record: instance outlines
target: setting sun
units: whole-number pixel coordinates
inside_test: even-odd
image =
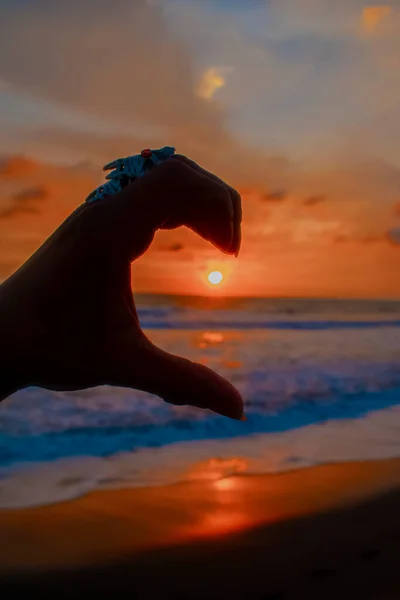
[[[223,278],[223,276],[221,272],[219,271],[211,271],[208,276],[208,280],[211,284],[216,285],[220,284],[222,282]]]

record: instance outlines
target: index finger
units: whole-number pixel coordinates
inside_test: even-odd
[[[240,194],[232,187],[223,180],[211,172],[203,168],[194,161],[183,155],[179,154],[175,154],[172,158],[181,162],[187,165],[196,171],[216,182],[222,184],[228,191],[231,199],[233,211],[233,236],[230,251],[235,253],[237,257],[240,251],[241,239],[242,206]]]
[[[233,205],[227,185],[216,177],[212,178],[189,164],[171,157],[157,166],[144,176],[138,178],[114,195],[107,196],[87,205],[85,224],[80,224],[87,241],[92,239],[93,247],[101,247],[102,251],[128,256],[131,262],[147,249],[155,232],[169,222],[175,227],[186,225],[192,228],[203,237],[224,251],[229,251],[232,246],[233,232]]]

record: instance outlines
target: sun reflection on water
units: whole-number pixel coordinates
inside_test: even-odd
[[[190,480],[208,480],[217,481],[232,475],[245,472],[248,468],[248,462],[245,458],[237,457],[225,458],[227,459],[219,458],[212,458],[202,462],[194,464],[191,468],[187,478]]]

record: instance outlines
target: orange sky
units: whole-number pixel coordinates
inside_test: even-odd
[[[52,12],[47,11],[43,0],[17,11],[23,0],[4,2],[0,11],[0,126],[3,132],[0,142],[0,280],[8,277],[103,178],[102,165],[113,158],[138,152],[144,147],[171,145],[236,186],[243,198],[243,245],[238,259],[226,257],[186,229],[158,233],[150,251],[133,268],[134,290],[150,292],[266,296],[400,297],[400,134],[398,114],[400,99],[400,11],[394,6],[374,6],[360,0],[338,0],[334,13],[328,0],[285,0],[270,3],[248,2],[247,9],[214,0],[199,4],[189,0],[150,3],[117,1],[122,19],[113,19],[102,2],[87,1],[84,8],[75,0],[65,5],[56,1]],[[206,274],[217,269],[225,275],[221,286],[210,286]],[[17,32],[32,60],[27,71],[25,54],[17,51],[14,41]],[[143,53],[147,38],[153,42]]]

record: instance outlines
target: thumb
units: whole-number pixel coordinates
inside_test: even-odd
[[[243,401],[238,391],[229,382],[212,370],[202,365],[172,354],[167,353],[146,340],[140,351],[139,358],[137,349],[125,355],[125,359],[120,365],[119,372],[113,384],[142,390],[159,396],[166,402],[177,405],[190,405],[205,409],[209,409],[219,414],[238,420],[244,420],[243,409]]]

